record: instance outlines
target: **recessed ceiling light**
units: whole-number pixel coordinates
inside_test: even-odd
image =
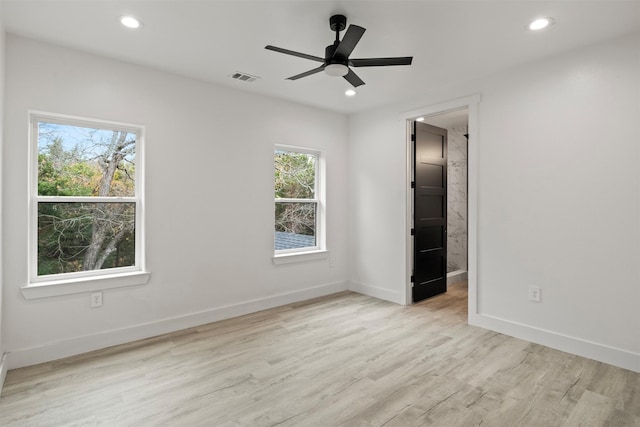
[[[345,95],[351,97],[356,95],[356,91],[353,89],[349,89],[345,91]]]
[[[539,18],[531,22],[528,26],[529,29],[535,31],[543,29],[553,24],[553,19],[548,17],[544,17],[546,18]]]
[[[415,119],[417,122],[421,122],[424,121],[424,117],[420,117]]]
[[[132,16],[122,16],[120,19],[121,24],[126,27],[128,28],[135,29],[140,28],[142,24],[141,21],[136,18]]]

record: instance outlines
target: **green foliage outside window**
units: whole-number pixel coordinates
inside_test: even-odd
[[[45,275],[131,266],[135,264],[135,202],[107,199],[118,197],[133,197],[135,193],[135,157],[136,135],[125,131],[96,129],[42,122],[38,122],[38,196],[48,198],[37,202],[37,268],[39,276]],[[65,197],[86,197],[85,201],[67,201]],[[95,197],[103,198],[98,202],[90,202]]]
[[[309,236],[315,236],[316,228],[316,213],[317,205],[315,201],[317,156],[309,154],[276,150],[275,155],[275,197],[276,201],[275,208],[275,231],[280,232],[292,233]],[[278,202],[278,199],[298,199],[294,201],[286,201]],[[307,198],[310,202],[304,202]]]

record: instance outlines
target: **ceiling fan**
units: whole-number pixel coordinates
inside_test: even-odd
[[[358,25],[350,25],[341,42],[339,38],[339,33],[346,28],[346,17],[342,15],[335,15],[330,18],[330,28],[337,34],[334,43],[326,47],[324,58],[297,52],[269,45],[265,46],[266,49],[323,63],[319,67],[288,78],[288,80],[295,80],[315,74],[322,71],[331,76],[344,77],[352,86],[357,87],[365,84],[350,67],[369,67],[382,66],[411,65],[412,57],[369,58],[353,59],[348,58],[366,30]]]

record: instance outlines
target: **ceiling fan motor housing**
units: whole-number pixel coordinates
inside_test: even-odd
[[[325,52],[325,66],[324,70],[327,75],[338,77],[342,77],[349,73],[348,62],[348,58],[339,56],[333,56],[340,42],[335,42],[335,43],[326,47]]]
[[[342,31],[346,28],[346,24],[347,20],[346,16],[337,14],[339,15],[335,15],[331,16],[330,21],[330,27],[332,31],[336,31],[338,32]]]
[[[338,46],[338,43],[334,43],[334,44],[327,46],[325,50],[325,64],[339,64],[348,65],[348,58],[340,56],[333,56]]]

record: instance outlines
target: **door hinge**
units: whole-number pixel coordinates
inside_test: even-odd
[[[415,230],[413,227],[410,232],[410,235],[414,236],[415,234]]]
[[[413,134],[411,136],[411,141],[414,142],[416,141],[416,136],[417,135]]]
[[[415,181],[412,181],[411,184],[411,188],[414,189],[416,188],[416,184]]]
[[[410,279],[411,283],[415,282],[414,281],[414,276],[412,275]]]

